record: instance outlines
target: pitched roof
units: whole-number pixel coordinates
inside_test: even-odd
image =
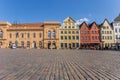
[[[91,30],[92,27],[94,23],[99,29],[99,25],[95,22],[92,23],[88,25]]]
[[[100,26],[100,28],[103,27],[104,23],[107,22],[109,26],[113,29],[112,24],[113,23],[109,23],[109,22],[106,18],[104,21]]]
[[[116,21],[120,21],[120,14],[113,20]]]
[[[80,30],[83,25],[84,24],[89,28],[86,22],[84,21],[83,23],[79,25]]]
[[[62,22],[65,22],[69,20],[72,20],[73,22],[77,22],[73,19],[74,18],[68,17]]]

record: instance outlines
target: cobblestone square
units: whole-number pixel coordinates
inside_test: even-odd
[[[120,51],[112,51],[86,50],[56,50],[38,49],[0,49],[0,80],[120,80]]]

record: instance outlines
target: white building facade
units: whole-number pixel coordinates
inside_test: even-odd
[[[118,16],[114,19],[113,26],[114,30],[115,42],[116,46],[120,46],[120,13],[119,16]]]

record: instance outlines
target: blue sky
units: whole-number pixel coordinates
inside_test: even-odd
[[[78,20],[84,18],[90,19],[89,20],[90,22],[95,21],[98,23],[101,23],[106,18],[111,22],[120,12],[120,0],[0,0],[0,21],[8,21],[12,23],[14,23],[16,21],[20,23],[36,22],[51,21],[58,21],[62,22],[67,16],[71,16],[73,19]]]

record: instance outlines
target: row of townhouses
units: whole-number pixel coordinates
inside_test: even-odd
[[[19,48],[39,48],[52,49],[56,49],[63,48],[61,49],[68,48],[74,49],[77,48],[109,48],[112,46],[120,46],[120,15],[116,17],[112,23],[109,23],[109,22],[106,18],[102,24],[98,24],[95,22],[88,24],[85,22],[78,26],[76,25],[76,21],[71,18],[72,17],[67,17],[63,22],[61,25],[60,22],[57,22],[51,21],[40,23],[30,23],[16,24],[12,24],[8,22],[0,22],[0,48],[9,48],[14,44]]]

